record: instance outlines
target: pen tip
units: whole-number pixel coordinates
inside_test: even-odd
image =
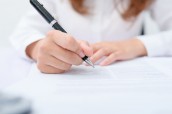
[[[85,60],[86,63],[94,68],[95,68],[94,64],[93,64],[89,58]]]

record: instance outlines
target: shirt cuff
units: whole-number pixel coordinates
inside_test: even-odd
[[[44,38],[46,36],[44,35],[39,34],[35,35],[32,35],[24,39],[27,39],[23,41],[21,45],[20,43],[20,47],[17,48],[19,49],[17,49],[19,53],[21,56],[22,57],[27,60],[33,62],[33,60],[26,54],[26,50],[27,46],[28,46],[34,42],[35,42]]]
[[[164,44],[161,40],[161,39],[158,38],[157,35],[150,35],[146,36],[138,36],[137,39],[141,41],[144,45],[147,51],[148,56],[151,57],[157,57],[164,56],[165,55]]]

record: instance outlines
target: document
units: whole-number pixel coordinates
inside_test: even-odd
[[[111,91],[118,88],[123,89],[121,88],[126,88],[130,89],[129,91],[137,89],[140,87],[152,87],[157,85],[161,83],[160,82],[164,84],[163,81],[167,82],[172,78],[159,70],[158,70],[150,65],[143,59],[136,59],[138,60],[133,60],[121,62],[116,63],[107,67],[95,66],[97,67],[93,68],[88,66],[81,65],[83,66],[73,66],[71,70],[70,71],[63,74],[43,74],[37,69],[36,64],[34,64],[29,75],[28,79],[25,80],[29,81],[29,79],[31,84],[39,87],[40,88],[48,88],[48,90],[43,90],[46,92],[49,90],[53,90],[53,94],[62,94],[67,93],[65,94],[79,93],[86,94],[92,92],[96,93],[96,92],[100,93],[115,92],[117,91]]]
[[[66,114],[70,113],[79,114],[94,114],[96,113],[103,114],[107,113],[112,114],[116,113],[121,114],[125,114],[129,112],[133,114],[150,114],[167,110],[171,113],[172,99],[171,97],[172,93],[172,77],[170,74],[160,70],[157,64],[154,65],[153,63],[158,63],[154,61],[151,63],[152,60],[147,58],[142,58],[133,60],[114,63],[115,64],[106,67],[96,66],[94,68],[87,66],[82,65],[80,66],[74,66],[70,71],[63,74],[44,74],[40,72],[34,63],[28,77],[28,78],[12,87],[7,91],[12,93],[20,94],[26,97],[31,98],[34,102],[35,114],[45,114],[49,113],[54,114]],[[49,106],[52,108],[45,108]],[[140,110],[144,110],[141,113]],[[151,106],[154,105],[154,107]]]

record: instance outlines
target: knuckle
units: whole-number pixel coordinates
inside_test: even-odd
[[[48,34],[46,35],[49,39],[50,38],[54,35],[54,32],[56,31],[52,30],[46,33]]]
[[[40,52],[49,52],[50,50],[50,46],[48,42],[43,42],[40,46],[39,48]]]
[[[67,35],[66,41],[66,45],[74,45],[75,43],[75,41],[73,37],[69,35]]]
[[[39,48],[41,52],[46,50],[47,46],[42,44],[42,46],[41,44]]]
[[[48,32],[47,35],[49,37],[53,37],[57,31],[56,30],[52,30]]]
[[[46,38],[51,41],[55,41],[54,40],[62,35],[61,31],[56,30],[52,30],[47,33],[47,37]]]
[[[65,45],[68,46],[71,50],[72,51],[78,53],[79,53],[81,49],[80,48],[79,44],[77,42],[71,35],[67,35]]]
[[[48,48],[47,50],[47,46],[43,45],[41,45],[39,49],[41,53],[42,52],[47,52]]]

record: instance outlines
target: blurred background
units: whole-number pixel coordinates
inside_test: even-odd
[[[5,47],[9,47],[11,46],[9,41],[9,37],[15,29],[15,28],[23,15],[30,9],[32,8],[29,2],[29,0],[16,0],[18,1],[12,0],[0,0],[0,15],[1,13],[0,20],[0,49]],[[149,14],[147,14],[146,21],[146,34],[155,33],[158,29],[155,23],[153,23],[149,16]]]
[[[14,30],[16,26],[20,20],[24,13],[25,14],[31,7],[29,3],[29,0],[0,0],[0,16],[1,14],[0,19],[0,48],[7,47],[11,46],[10,45],[9,41],[9,37]]]

